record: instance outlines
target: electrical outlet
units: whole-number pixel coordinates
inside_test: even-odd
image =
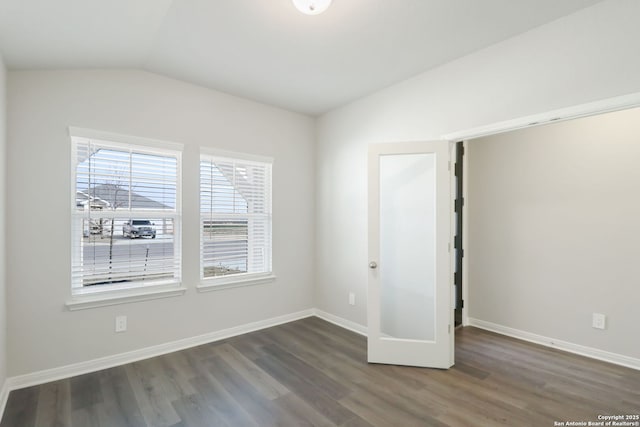
[[[354,292],[350,292],[349,295],[349,305],[355,306],[355,294]]]
[[[125,332],[127,329],[127,316],[121,315],[122,316],[117,316],[115,319],[115,332]]]
[[[592,318],[592,327],[598,329],[605,329],[606,327],[606,316],[605,314],[597,313],[593,313]]]

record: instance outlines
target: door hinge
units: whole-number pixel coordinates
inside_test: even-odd
[[[459,308],[464,308],[464,300],[461,300],[461,307]]]
[[[448,252],[451,252],[451,244],[449,241],[448,246]]]

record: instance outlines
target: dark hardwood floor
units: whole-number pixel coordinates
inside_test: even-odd
[[[553,426],[555,421],[597,421],[597,415],[640,414],[640,372],[535,345],[472,328],[458,329],[456,333],[456,366],[448,371],[384,365],[366,364],[366,338],[312,317],[298,321],[202,346],[122,366],[11,392],[1,425],[17,427],[80,426],[151,426],[350,426]]]

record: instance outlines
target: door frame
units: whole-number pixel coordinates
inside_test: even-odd
[[[465,235],[463,226],[464,216],[464,205],[465,201],[464,196],[464,185],[465,171],[463,162],[464,156],[464,141],[458,141],[453,143],[454,146],[452,155],[454,164],[453,171],[454,176],[452,188],[453,198],[453,217],[455,220],[452,227],[453,231],[453,267],[453,278],[455,291],[454,310],[454,324],[456,328],[463,325],[464,293],[462,288],[464,269],[463,259],[464,257],[464,246],[463,244]],[[460,314],[460,322],[458,325],[458,314]]]

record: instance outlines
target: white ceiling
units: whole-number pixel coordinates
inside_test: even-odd
[[[310,16],[301,14],[293,6],[291,0],[0,0],[0,51],[10,69],[55,68],[141,68],[236,95],[308,114],[319,114],[429,69],[594,4],[600,0],[335,0],[325,14]]]

